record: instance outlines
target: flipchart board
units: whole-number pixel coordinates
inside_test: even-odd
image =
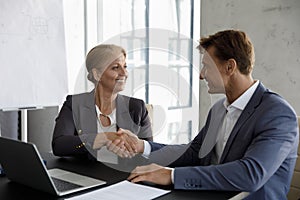
[[[60,105],[68,91],[67,71],[66,60],[64,31],[63,14],[63,2],[60,0],[6,0],[0,0],[0,79],[1,83],[0,92],[0,109],[5,110],[9,110],[25,108],[51,106]]]

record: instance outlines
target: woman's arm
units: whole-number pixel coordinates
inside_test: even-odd
[[[52,145],[53,153],[58,156],[63,156],[78,155],[87,154],[87,150],[85,147],[84,136],[83,134],[82,138],[78,136],[78,133],[76,129],[73,117],[72,108],[72,96],[68,95],[70,96],[67,96],[66,100],[63,105],[56,120],[52,140]]]

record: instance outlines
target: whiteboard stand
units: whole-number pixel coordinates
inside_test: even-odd
[[[28,121],[27,118],[27,109],[21,109],[21,141],[27,142],[28,135],[27,130],[28,130],[27,127],[28,127],[27,122]]]

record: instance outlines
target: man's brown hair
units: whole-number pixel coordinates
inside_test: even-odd
[[[255,59],[254,50],[253,46],[249,38],[243,31],[235,30],[224,30],[226,31],[221,31],[209,36],[200,39],[200,45],[197,47],[200,51],[205,50],[214,45],[215,49],[215,56],[219,59],[225,61],[229,59],[234,59],[237,63],[238,68],[241,73],[247,75],[252,71]]]

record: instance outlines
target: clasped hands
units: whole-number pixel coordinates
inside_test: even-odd
[[[143,153],[144,149],[144,142],[140,139],[134,134],[128,130],[122,129],[121,128],[116,132],[108,132],[97,134],[94,143],[93,148],[98,149],[104,146],[106,146],[108,150],[116,154],[121,157],[126,158],[130,158],[134,156],[138,153]],[[154,164],[143,166],[138,166],[133,170],[128,178],[129,181],[133,182],[148,181],[156,184],[165,185],[169,185],[172,183],[171,178],[171,169]]]
[[[138,153],[142,153],[144,149],[144,145],[143,140],[140,139],[134,134],[131,131],[120,128],[117,132],[109,132],[101,133],[97,134],[96,138],[95,138],[93,147],[94,149],[98,149],[104,146],[106,146],[108,150],[123,158],[130,158],[134,156]]]

